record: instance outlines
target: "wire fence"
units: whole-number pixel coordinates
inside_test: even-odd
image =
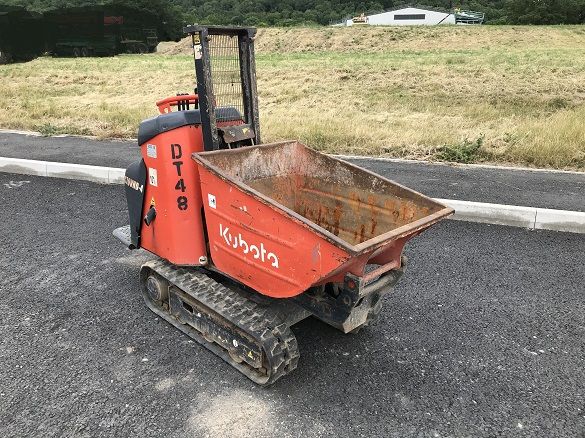
[[[222,35],[211,35],[209,43],[211,70],[213,85],[213,92],[216,102],[216,107],[235,107],[243,116],[244,112],[243,92],[240,65],[238,36]]]

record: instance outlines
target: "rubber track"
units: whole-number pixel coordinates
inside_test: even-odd
[[[243,365],[239,364],[231,359],[227,351],[215,344],[211,344],[203,339],[195,337],[178,325],[183,325],[168,312],[156,305],[145,296],[149,308],[157,313],[207,348],[215,353],[258,384],[268,385],[294,370],[297,366],[299,357],[297,341],[289,326],[283,322],[283,318],[274,310],[245,298],[236,291],[227,287],[211,278],[201,271],[193,268],[181,268],[162,260],[157,260],[143,264],[142,271],[146,268],[156,273],[180,289],[192,298],[213,311],[230,324],[254,339],[257,344],[266,357],[269,365],[267,374],[263,376],[255,376],[248,373]],[[141,274],[141,279],[146,277]],[[224,351],[223,355],[218,350]]]

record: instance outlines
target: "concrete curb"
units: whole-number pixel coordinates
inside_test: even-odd
[[[455,209],[456,213],[451,219],[457,220],[535,229],[550,230],[585,234],[585,212],[558,210],[530,207],[505,205],[446,199],[436,199],[440,202]],[[0,172],[61,178],[88,181],[106,184],[124,184],[125,169],[95,166],[0,157]]]
[[[138,139],[134,138],[108,137],[104,138],[92,135],[70,134],[61,134],[47,135],[37,131],[16,130],[8,129],[0,129],[0,134],[13,134],[17,135],[37,137],[56,138],[79,138],[99,141],[103,140],[136,143]]]
[[[444,199],[436,199],[440,202],[454,208],[456,212],[452,219],[473,222],[511,226],[532,229],[540,229],[585,234],[585,212],[549,209],[532,207],[516,206]]]
[[[68,179],[89,181],[107,184],[120,184],[124,182],[124,176],[125,170],[116,168],[76,164],[31,160],[0,157],[0,172],[61,178]]]
[[[445,199],[438,199],[436,200],[447,205],[455,210],[455,214],[451,219],[473,222],[477,222],[501,225],[505,225],[533,229],[535,223],[536,209],[530,207],[514,206],[495,204],[475,202]]]
[[[42,137],[43,135],[42,133],[35,131],[16,130],[8,129],[0,129],[0,133],[11,134],[16,134],[25,136]]]

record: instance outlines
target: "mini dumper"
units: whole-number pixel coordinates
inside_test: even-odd
[[[295,369],[300,355],[290,326],[312,315],[345,333],[355,332],[374,321],[380,313],[383,298],[402,276],[406,264],[402,251],[407,241],[452,213],[452,209],[396,183],[344,161],[317,152],[293,140],[261,145],[256,84],[254,46],[255,29],[195,26],[184,28],[193,40],[197,87],[194,94],[174,96],[157,102],[160,114],[139,124],[140,160],[127,167],[125,185],[130,225],[114,230],[114,235],[131,249],[144,249],[159,257],[141,266],[140,285],[146,304],[151,310],[260,385],[268,385]]]

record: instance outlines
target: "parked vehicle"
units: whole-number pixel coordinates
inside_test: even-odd
[[[43,37],[45,32],[41,14],[32,13],[21,7],[16,7],[0,6],[0,64],[4,64],[12,61],[24,61],[33,59],[41,54],[45,48],[45,41]],[[35,28],[35,33],[30,30]],[[41,34],[41,38],[37,37]]]
[[[153,13],[125,6],[97,6],[56,9],[42,14],[30,12],[21,7],[0,6],[0,65],[13,61],[28,61],[48,52],[54,56],[86,57],[91,56],[111,56],[123,53],[154,53],[160,40],[178,40],[178,35],[169,30],[171,26]]]
[[[130,225],[116,229],[113,234],[130,249],[144,249],[159,257],[144,264],[140,270],[140,289],[149,309],[260,385],[270,384],[296,369],[300,354],[291,326],[312,315],[345,333],[355,332],[377,320],[384,297],[401,278],[407,261],[401,254],[407,241],[454,212],[432,199],[354,165],[313,150],[296,141],[261,144],[254,53],[255,28],[188,26],[185,30],[193,39],[197,94],[172,96],[157,102],[160,114],[141,123],[137,134],[142,156],[126,170],[125,183]]]
[[[99,56],[110,56],[122,53],[151,53],[155,51],[159,41],[157,31],[157,17],[146,12],[120,7],[84,7],[75,8],[58,9],[45,14],[45,20],[48,26],[52,30],[49,43],[52,53],[56,56],[72,56],[76,57]]]

